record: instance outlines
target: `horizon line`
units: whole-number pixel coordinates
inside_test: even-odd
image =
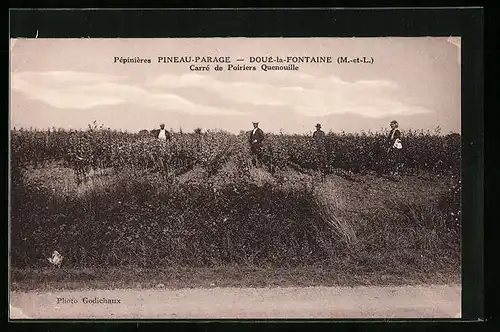
[[[59,131],[76,132],[83,132],[91,130],[90,125],[89,126],[80,128],[48,127],[40,127],[32,126],[28,127],[24,126],[17,127],[15,126],[10,128],[11,131],[42,131],[55,132]],[[195,129],[202,129],[201,133],[214,132],[221,132],[238,135],[242,132],[248,132],[253,129],[242,129],[237,132],[221,128],[202,128],[196,127],[190,130],[184,131],[180,126],[177,130],[171,127],[167,129],[170,133],[177,134],[193,134]],[[436,126],[432,129],[428,128],[419,128],[407,127],[403,129],[399,128],[402,132],[422,132],[427,133],[429,132],[438,135],[461,134],[461,131],[449,130],[445,134],[442,130],[441,126]],[[371,133],[376,134],[382,132],[386,132],[390,131],[390,128],[382,127],[376,130],[371,129],[355,131],[336,130],[321,128],[326,134],[330,133],[337,134],[347,133],[348,134],[367,134]],[[92,130],[103,130],[115,132],[134,134],[138,134],[145,129],[149,132],[158,129],[157,127],[150,129],[146,128],[131,130],[120,128],[114,128],[103,126],[101,129],[99,125],[97,128],[92,127]],[[301,132],[296,131],[292,132],[283,130],[275,131],[272,130],[263,132],[277,135],[281,134],[292,135],[302,135],[314,132],[316,130],[313,129]]]

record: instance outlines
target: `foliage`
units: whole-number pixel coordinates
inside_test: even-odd
[[[130,167],[136,169],[158,171],[166,176],[171,172],[183,172],[198,164],[211,169],[212,173],[231,158],[241,159],[248,155],[248,148],[244,134],[235,135],[224,132],[210,132],[180,133],[174,134],[171,142],[165,142],[143,135],[91,127],[85,131],[75,131],[57,130],[53,131],[19,130],[11,130],[12,167],[39,166],[47,162],[62,161],[83,177],[92,169],[113,168],[119,170]],[[339,170],[354,172],[362,172],[373,171],[382,172],[388,168],[389,159],[387,153],[387,133],[337,134],[329,133],[321,145],[314,142],[311,137],[303,135],[267,135],[263,149],[263,162],[270,170],[284,169],[290,166],[313,170],[320,164],[325,173],[334,173]],[[404,173],[431,172],[435,174],[460,174],[461,135],[457,134],[442,135],[433,135],[428,132],[407,131],[403,136],[402,164]]]
[[[245,132],[235,135],[220,131],[214,132],[174,133],[171,142],[161,141],[150,136],[109,130],[95,125],[84,131],[46,130],[11,130],[11,189],[12,261],[15,266],[31,266],[46,265],[48,253],[57,250],[65,256],[65,264],[76,267],[136,265],[146,267],[166,265],[213,266],[226,264],[286,266],[309,264],[329,264],[340,259],[370,268],[374,264],[380,268],[413,262],[413,267],[430,266],[429,255],[443,255],[432,261],[440,264],[459,263],[460,243],[460,134],[442,136],[419,132],[404,133],[403,160],[406,174],[423,173],[450,179],[449,191],[418,203],[404,196],[387,203],[388,207],[367,208],[353,214],[343,203],[343,195],[337,187],[325,187],[323,175],[315,172],[319,162],[327,164],[322,169],[326,174],[341,170],[362,173],[386,169],[386,133],[327,134],[322,147],[305,135],[267,135],[263,149],[264,169],[254,168],[249,160],[249,149]],[[53,179],[56,168],[73,170],[75,174]],[[33,173],[49,169],[48,174],[36,178]],[[416,253],[429,260],[419,260]]]

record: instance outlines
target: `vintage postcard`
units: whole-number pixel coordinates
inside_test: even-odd
[[[286,38],[10,39],[10,319],[105,319],[343,318],[461,318],[461,41],[460,37],[387,37],[379,38]]]

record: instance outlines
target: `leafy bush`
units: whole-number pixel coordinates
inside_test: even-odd
[[[244,134],[235,135],[223,132],[213,132],[185,134],[174,134],[172,142],[167,143],[142,135],[96,128],[91,128],[85,131],[65,131],[11,130],[12,168],[31,166],[37,167],[49,162],[59,161],[74,169],[77,174],[83,177],[92,169],[107,168],[111,167],[119,170],[126,168],[160,171],[166,176],[170,171],[184,172],[197,164],[201,164],[213,173],[231,158],[242,158],[235,155],[248,155],[248,148]],[[340,169],[356,172],[384,170],[388,168],[386,133],[340,134],[329,133],[325,139],[324,145],[319,147],[310,137],[303,135],[267,135],[263,146],[263,161],[271,170],[284,169],[290,166],[298,166],[304,169],[316,169],[319,158],[326,164],[325,172],[331,172]],[[444,136],[421,132],[409,131],[403,134],[404,149],[402,154],[403,171],[410,174],[422,171],[438,174],[460,174],[460,162],[461,140],[460,134],[451,134]]]
[[[319,148],[310,137],[299,135],[267,135],[263,149],[264,169],[251,167],[246,134],[235,135],[224,132],[175,133],[169,143],[143,135],[114,131],[92,125],[87,131],[64,131],[11,130],[11,187],[12,263],[16,266],[45,266],[47,254],[56,249],[65,256],[65,264],[74,267],[136,265],[146,267],[165,265],[213,266],[227,264],[289,266],[305,264],[331,264],[336,261],[353,262],[369,270],[376,267],[431,264],[440,261],[434,255],[447,256],[452,264],[459,264],[460,242],[460,134],[443,136],[412,132],[405,132],[403,158],[406,174],[423,172],[433,175],[448,175],[450,191],[433,201],[416,202],[403,198],[384,208],[366,208],[354,214],[342,204],[343,194],[326,185],[322,175],[308,170],[316,170],[319,162],[325,163],[324,172],[334,172],[339,169],[354,172],[378,171],[387,167],[385,155],[386,133],[327,134],[324,146]],[[57,167],[73,170],[76,178],[50,175]],[[32,175],[44,167],[50,171],[37,177]]]

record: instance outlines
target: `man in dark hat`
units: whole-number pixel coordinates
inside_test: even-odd
[[[250,133],[249,138],[250,147],[252,156],[252,164],[255,166],[261,166],[262,154],[262,142],[264,139],[264,134],[262,130],[258,127],[259,123],[257,122],[253,122],[253,129]]]
[[[319,124],[316,124],[316,130],[313,134],[313,138],[315,142],[315,164],[317,170],[324,171],[326,167],[327,161],[326,154],[325,139],[325,135],[324,131],[321,130],[321,124],[317,123]]]
[[[313,138],[318,142],[319,141],[323,141],[325,137],[325,135],[324,131],[321,130],[321,124],[317,123],[319,124],[316,124],[316,130],[313,134]]]

